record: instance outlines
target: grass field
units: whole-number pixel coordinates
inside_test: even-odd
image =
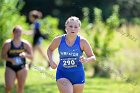
[[[102,78],[90,78],[86,77],[86,82],[85,86],[84,93],[140,93],[139,84],[135,85],[132,83],[128,83],[121,81],[114,80],[110,79]],[[29,70],[28,76],[25,87],[25,93],[59,93],[56,85],[55,78],[55,71],[53,70],[41,70],[40,68],[40,70],[34,67]],[[4,93],[4,67],[0,67],[0,93]],[[14,86],[12,93],[15,93],[15,88]]]

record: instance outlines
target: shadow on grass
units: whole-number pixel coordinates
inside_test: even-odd
[[[4,85],[2,84],[0,84],[0,92],[3,93],[4,93]]]
[[[56,84],[57,83],[42,83],[44,84],[40,84],[26,85],[25,87],[25,91],[24,89],[25,93],[56,93],[56,91],[58,91]]]
[[[56,88],[56,83],[45,83],[47,84],[43,83],[45,84],[38,84],[40,85],[36,84],[30,85],[25,85],[24,92],[27,93],[56,93],[57,90],[58,92],[57,86]],[[4,93],[5,92],[4,87],[4,85],[2,84],[0,84],[0,93]],[[14,86],[11,93],[16,93],[16,85],[14,85]]]
[[[5,89],[4,84],[0,84],[0,93],[5,93]],[[16,86],[15,84],[11,92],[12,93],[16,93]]]

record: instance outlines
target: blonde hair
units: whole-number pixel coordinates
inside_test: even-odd
[[[68,18],[65,23],[65,27],[70,21],[77,21],[79,24],[79,28],[81,26],[81,22],[78,17],[74,16],[72,16]]]

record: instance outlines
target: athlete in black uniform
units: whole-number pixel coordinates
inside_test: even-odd
[[[11,44],[11,48],[9,49],[8,53],[7,53],[9,58],[11,58],[15,60],[16,64],[14,66],[11,62],[7,61],[6,64],[6,66],[10,68],[16,72],[17,72],[23,68],[25,67],[26,61],[25,63],[25,58],[21,58],[20,55],[20,53],[25,52],[24,43],[25,42],[21,42],[20,46],[19,47],[15,47],[12,39],[10,43]]]
[[[33,57],[31,46],[27,41],[23,40],[21,40],[22,31],[22,27],[20,26],[16,26],[13,30],[13,39],[10,39],[5,42],[2,48],[2,60],[3,58],[6,62],[5,79],[5,90],[6,92],[4,93],[10,93],[14,85],[15,79],[17,79],[17,92],[15,93],[23,93],[24,89],[24,86],[27,74],[28,66],[27,67],[25,58],[33,59],[31,58]]]
[[[46,34],[42,34],[40,30],[40,23],[38,22],[38,18],[39,20],[42,16],[42,13],[41,12],[36,10],[32,10],[29,14],[29,19],[31,23],[32,21],[33,25],[33,30],[30,30],[31,34],[33,34],[33,44],[32,42],[33,48],[33,52],[35,52],[35,50],[38,50],[42,56],[43,56],[46,61],[48,61],[47,54],[47,53],[42,50],[42,48],[41,44],[43,40],[43,39],[47,39],[48,37],[48,35]],[[48,65],[49,68],[49,63],[47,63]]]

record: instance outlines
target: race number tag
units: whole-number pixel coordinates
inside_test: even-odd
[[[72,68],[77,67],[77,58],[64,58],[66,59],[61,59],[61,60],[63,63],[63,67],[66,68]]]
[[[15,60],[16,64],[14,65],[19,65],[23,63],[21,58],[19,57],[14,57],[13,59]]]

